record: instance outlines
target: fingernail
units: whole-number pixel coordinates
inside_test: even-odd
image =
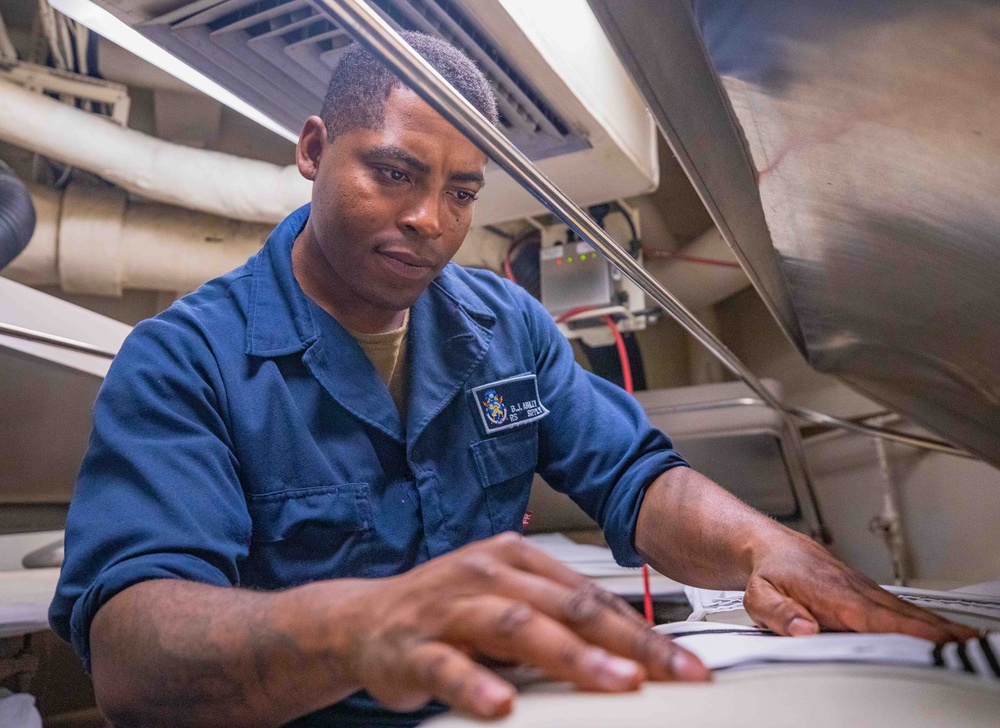
[[[584,654],[580,662],[581,667],[586,670],[592,672],[599,672],[605,670],[605,666],[609,658],[609,654],[604,650],[600,648],[590,648]]]
[[[676,678],[683,681],[705,681],[711,679],[711,673],[695,656],[681,649],[677,649],[671,658],[670,663],[671,670]]]
[[[484,705],[488,706],[488,710],[492,712],[502,707],[514,698],[514,690],[511,686],[504,683],[492,680],[483,680],[477,687],[476,692],[479,702]]]
[[[639,666],[634,662],[626,659],[615,657],[609,657],[603,667],[603,671],[607,674],[623,681],[633,679],[637,677],[639,673]]]
[[[815,624],[803,618],[795,617],[789,624],[787,630],[789,635],[794,636],[806,636],[816,634],[818,630]]]

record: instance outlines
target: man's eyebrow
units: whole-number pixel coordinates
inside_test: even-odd
[[[472,171],[470,172],[458,172],[451,175],[449,179],[455,182],[470,182],[477,183],[481,186],[485,186],[485,180],[482,173]]]
[[[430,166],[404,150],[398,147],[390,145],[371,147],[365,153],[365,157],[371,158],[376,157],[391,159],[401,162],[421,173],[425,173],[430,170]]]

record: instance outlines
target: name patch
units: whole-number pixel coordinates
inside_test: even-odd
[[[549,413],[542,403],[538,392],[536,376],[532,374],[524,374],[477,387],[470,390],[487,433],[494,433],[513,428],[540,419]]]

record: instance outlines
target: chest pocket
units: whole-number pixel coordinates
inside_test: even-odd
[[[537,425],[532,423],[507,434],[473,443],[470,448],[480,482],[484,490],[494,534],[510,530],[521,531],[523,519],[527,505],[533,476],[538,462],[538,442]]]
[[[250,553],[241,582],[247,587],[278,588],[323,578],[363,575],[364,564],[359,562],[364,539],[372,525],[372,512],[368,483],[345,484],[302,487],[261,494],[247,494],[247,504],[252,523]]]

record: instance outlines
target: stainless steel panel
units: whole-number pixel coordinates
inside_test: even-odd
[[[699,114],[712,119],[734,113],[740,133],[727,135],[721,124],[714,125],[722,154],[733,154],[737,138],[751,157],[762,209],[773,244],[773,253],[761,249],[759,236],[740,237],[752,215],[730,222],[732,242],[752,265],[769,265],[776,255],[809,363],[998,465],[1000,460],[1000,377],[994,364],[1000,354],[1000,329],[992,321],[1000,309],[1000,204],[1000,3],[982,1],[886,0],[876,3],[853,0],[696,0],[692,3],[645,0],[591,0],[646,95],[663,128]],[[712,84],[699,73],[699,93],[670,94],[698,62],[694,48],[671,41],[696,29],[720,81]],[[744,176],[729,184],[705,177],[706,194],[715,200],[747,195]],[[690,155],[689,175],[709,164],[716,152],[704,144]],[[770,307],[794,339],[796,331],[773,294]],[[712,101],[712,89],[723,89],[723,98]]]
[[[779,262],[773,250],[756,183],[753,165],[739,132],[738,124],[703,48],[699,34],[690,16],[688,0],[590,0],[591,6],[650,107],[660,129],[718,227],[773,316],[800,351],[804,352],[804,343]]]

